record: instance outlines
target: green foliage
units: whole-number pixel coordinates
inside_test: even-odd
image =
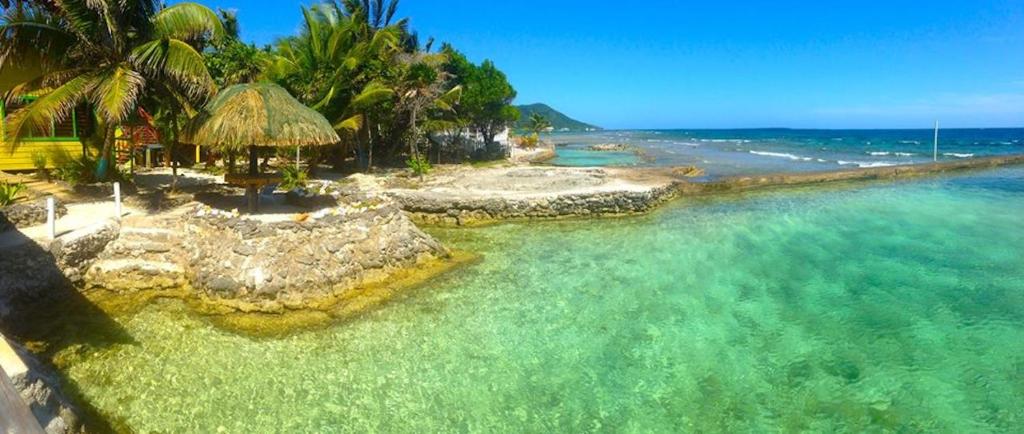
[[[413,172],[413,174],[421,177],[427,175],[432,169],[431,165],[426,157],[419,155],[408,158],[406,162],[407,167]]]
[[[0,206],[7,206],[19,199],[25,189],[25,185],[20,183],[11,183],[0,181]]]
[[[308,182],[308,177],[307,173],[294,165],[287,165],[281,168],[282,176],[282,182],[279,187],[285,190],[293,190],[299,188],[304,188]]]
[[[223,88],[236,84],[253,82],[257,81],[262,77],[272,61],[272,54],[266,49],[261,49],[251,44],[246,44],[236,39],[228,39],[215,45],[213,49],[205,52],[204,57],[208,71],[218,87]]]
[[[539,143],[539,136],[535,133],[530,135],[518,137],[517,142],[518,147],[525,149],[532,149],[536,148]]]
[[[37,171],[41,172],[45,171],[47,167],[48,159],[46,153],[39,151],[34,151],[31,156],[33,166]]]
[[[479,67],[469,62],[463,54],[446,44],[442,48],[442,52],[449,58],[444,68],[452,75],[454,83],[462,87],[461,99],[457,109],[458,114],[475,130],[480,132],[489,146],[493,144],[493,139],[496,135],[519,119],[519,111],[510,105],[516,96],[516,92],[504,74],[489,60],[485,60]]]
[[[531,113],[529,121],[529,130],[532,131],[535,135],[539,135],[542,132],[546,131],[552,127],[551,123],[542,115],[538,113]]]
[[[43,2],[4,10],[0,19],[0,73],[16,69],[24,59],[39,59],[41,68],[8,91],[8,98],[34,94],[40,97],[9,116],[6,142],[15,147],[35,127],[45,126],[68,117],[74,107],[86,102],[91,103],[100,125],[103,145],[102,155],[109,156],[114,140],[113,129],[136,114],[141,102],[161,101],[180,106],[194,106],[202,103],[216,90],[199,50],[211,41],[224,37],[223,26],[215,13],[203,5],[187,2],[163,8],[154,0],[132,1],[77,1]]]

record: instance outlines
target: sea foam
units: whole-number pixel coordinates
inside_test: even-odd
[[[784,153],[771,152],[761,151],[753,151],[752,149],[749,153],[757,155],[773,157],[786,158],[791,160],[802,161],[811,161],[814,159],[810,157],[805,157],[792,154]]]
[[[971,153],[943,153],[944,156],[947,156],[959,158],[971,158],[975,156],[975,154]]]
[[[896,166],[899,163],[887,162],[870,162],[848,161],[840,160],[836,162],[840,165],[855,165],[861,168],[882,167]]]

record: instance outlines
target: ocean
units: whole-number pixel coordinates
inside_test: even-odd
[[[765,173],[834,170],[841,168],[875,167],[932,162],[934,155],[934,130],[808,130],[786,129],[738,129],[734,130],[672,130],[604,131],[585,133],[554,133],[543,138],[558,145],[558,156],[551,164],[570,166],[610,165],[615,166],[670,166],[693,165],[703,168],[711,177]],[[954,129],[940,130],[938,160],[943,161],[997,155],[1024,153],[1024,128],[1009,129]],[[631,145],[642,152],[597,152],[588,150],[589,145],[618,142]]]
[[[121,339],[88,338],[89,328],[74,327],[80,343],[61,356],[63,373],[90,405],[122,429],[144,432],[902,432],[1021,432],[1024,414],[1024,168],[1007,168],[948,176],[837,187],[802,188],[673,202],[650,214],[628,218],[513,223],[474,229],[431,229],[449,247],[481,254],[481,262],[444,275],[365,315],[324,328],[278,338],[254,338],[223,330],[176,301],[162,301],[116,319]],[[656,151],[699,149],[791,166],[820,163],[754,154],[750,150],[835,159],[843,153],[862,161],[899,161],[892,156],[866,152],[924,152],[899,133],[881,142],[879,133],[864,134],[859,145],[825,143],[847,141],[853,134],[814,133],[816,138],[781,132],[704,133],[700,136],[650,132],[628,134]],[[992,133],[1010,145],[964,144],[952,151],[979,154],[1015,148],[1016,137]]]

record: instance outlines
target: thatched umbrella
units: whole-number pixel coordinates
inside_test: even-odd
[[[235,85],[222,90],[190,123],[186,131],[186,140],[192,144],[208,146],[225,151],[236,152],[248,148],[250,153],[249,176],[253,179],[259,178],[257,147],[288,147],[333,145],[341,140],[330,123],[319,113],[303,105],[278,85],[270,83],[257,83]],[[256,183],[247,182],[250,210],[255,211],[257,190]]]

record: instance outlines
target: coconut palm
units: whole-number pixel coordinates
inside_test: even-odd
[[[31,94],[39,98],[12,114],[7,128],[8,142],[14,146],[34,126],[44,126],[67,117],[75,106],[84,103],[92,104],[101,127],[103,149],[101,155],[108,161],[116,126],[135,112],[141,98],[157,94],[188,111],[217,91],[199,53],[203,46],[224,33],[218,14],[196,3],[182,3],[161,9],[154,0],[62,0],[8,9],[0,20],[0,73],[25,59],[38,59],[40,66],[38,73],[9,91],[5,98],[12,100]]]
[[[529,119],[529,130],[538,135],[542,132],[546,131],[552,127],[551,123],[542,115],[538,113],[532,113]]]

